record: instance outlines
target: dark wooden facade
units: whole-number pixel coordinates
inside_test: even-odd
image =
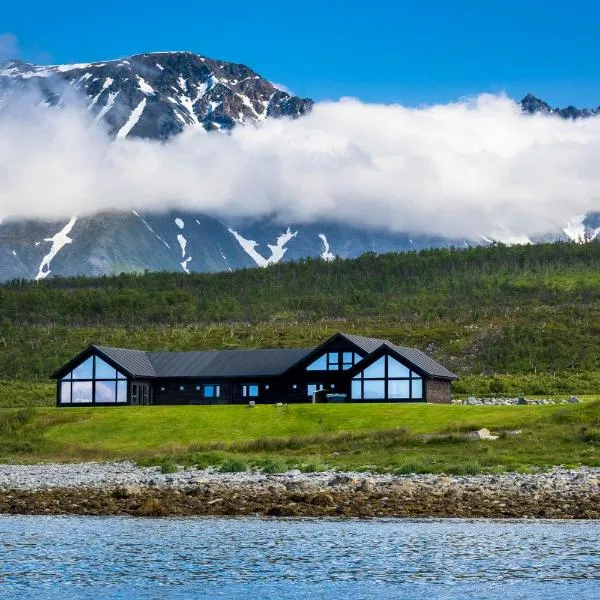
[[[449,403],[451,399],[451,381],[457,377],[418,350],[396,346],[386,341],[343,334],[337,334],[313,350],[231,351],[207,353],[146,353],[139,351],[91,346],[52,375],[57,379],[57,406],[117,405],[122,404],[144,405],[151,404],[174,405],[188,404],[209,405],[286,402],[291,403],[312,402],[314,392],[320,390],[316,396],[319,401],[344,402],[420,402]],[[78,368],[93,356],[93,373],[108,377],[110,369],[116,369],[115,384],[121,391],[111,396],[113,380],[78,379]],[[117,382],[127,378],[127,400],[123,398],[124,385]],[[181,369],[180,361],[185,361],[185,367]]]

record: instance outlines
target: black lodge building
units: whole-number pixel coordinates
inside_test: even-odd
[[[339,333],[314,349],[275,349],[172,352],[150,352],[91,345],[52,375],[57,381],[57,406],[180,404],[228,404],[285,402],[289,403],[318,401],[339,402],[420,402],[449,403],[451,399],[451,381],[458,377],[418,349],[398,346],[386,340]]]

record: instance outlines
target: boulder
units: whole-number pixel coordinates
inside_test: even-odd
[[[568,399],[568,403],[579,403],[580,401],[576,396],[572,396]]]
[[[482,428],[473,434],[473,435],[476,439],[485,440],[497,440],[499,436],[495,435],[492,435],[488,429],[486,428]]]

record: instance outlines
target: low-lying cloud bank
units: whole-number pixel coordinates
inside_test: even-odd
[[[257,126],[239,127],[229,135],[190,129],[167,143],[133,139],[112,141],[84,108],[71,106],[58,110],[20,102],[0,110],[0,214],[5,218],[61,218],[110,210],[160,210],[180,208],[234,217],[275,215],[287,224],[329,219],[357,225],[457,237],[498,237],[533,235],[561,229],[573,215],[600,208],[600,118],[569,121],[546,115],[523,116],[518,105],[506,97],[483,95],[471,101],[421,108],[361,103],[351,99],[315,105],[312,115],[296,120],[269,120]]]

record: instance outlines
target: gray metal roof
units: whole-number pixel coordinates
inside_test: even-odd
[[[420,350],[415,348],[399,346],[385,339],[372,338],[350,334],[340,333],[341,336],[355,344],[369,354],[373,352],[384,344],[394,349],[398,354],[430,376],[435,377],[458,379],[458,376]]]
[[[148,352],[94,345],[93,347],[117,364],[134,377],[184,377],[215,378],[276,376],[282,374],[312,353],[315,349],[267,349],[177,352]],[[423,352],[415,348],[398,346],[387,340],[350,334],[340,333],[339,335],[357,346],[368,355],[385,344],[428,376],[455,379],[457,376]]]
[[[132,375],[136,377],[155,377],[155,372],[153,366],[148,356],[148,353],[143,351],[101,346],[94,345],[93,348],[98,350],[114,362],[118,364]]]
[[[148,355],[154,369],[156,377],[248,377],[273,376],[280,375],[311,352],[311,349],[260,349],[256,350],[234,350],[191,352],[149,352]]]
[[[361,336],[352,334],[340,333],[339,335],[344,338],[353,343],[364,351],[369,354],[381,346],[386,340]]]
[[[436,377],[452,379],[458,379],[458,376],[447,369],[442,365],[430,357],[420,350],[415,348],[398,346],[386,340],[387,345],[394,349],[400,355],[408,361],[432,377]]]

